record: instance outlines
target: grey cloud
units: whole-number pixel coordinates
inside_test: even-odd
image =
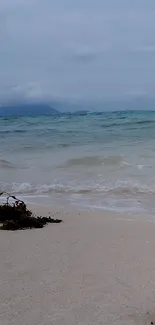
[[[83,45],[83,46],[76,48],[70,49],[70,50],[68,54],[69,61],[72,57],[72,59],[78,62],[78,60],[81,64],[81,62],[85,63],[89,63],[90,61],[90,63],[95,60],[96,60],[99,55],[99,52],[97,50],[89,48],[89,47]]]
[[[124,94],[147,93],[151,96],[154,92],[155,74],[155,58],[149,54],[154,53],[155,45],[154,33],[155,25],[155,2],[151,0],[146,1],[142,0],[81,0],[77,1],[73,0],[37,0],[0,0],[0,41],[2,45],[0,49],[0,100],[19,98],[39,99],[66,98],[101,98],[105,96],[124,96]]]
[[[137,52],[145,52],[143,53],[148,52],[152,53],[153,52],[154,54],[155,50],[155,45],[151,46],[152,45],[147,46],[146,44],[146,46],[138,48],[135,48],[134,51]]]

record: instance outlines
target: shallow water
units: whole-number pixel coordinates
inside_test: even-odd
[[[0,190],[4,190],[23,197],[28,196],[28,200],[36,202],[57,202],[61,204],[69,203],[85,208],[96,208],[121,211],[125,211],[133,213],[148,213],[154,215],[155,209],[155,112],[133,112],[120,112],[78,115],[74,115],[68,114],[59,116],[23,117],[16,118],[10,117],[0,119]]]

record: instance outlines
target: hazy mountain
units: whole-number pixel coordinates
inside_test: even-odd
[[[0,109],[0,116],[23,116],[52,115],[67,114],[80,115],[84,115],[90,112],[100,112],[115,111],[138,110],[155,110],[155,98],[148,98],[144,96],[141,96],[136,98],[126,98],[128,99],[122,98],[123,99],[116,98],[99,100],[95,102],[84,101],[80,100],[71,102],[67,101],[52,101],[50,104],[44,103],[39,104],[35,103],[27,103],[19,104],[19,103],[11,105],[12,104],[1,106]]]
[[[45,104],[19,104],[17,105],[13,105],[0,107],[0,116],[26,116],[31,115],[29,116],[44,115],[56,115],[60,113],[55,109],[50,106],[51,105]]]
[[[154,110],[155,108],[155,98],[151,98],[146,96],[139,96],[135,97],[131,96],[126,97],[128,98],[123,97],[121,98],[104,98],[100,100],[92,101],[81,100],[69,101],[52,101],[51,104],[56,109],[60,112],[78,113],[95,112],[115,111],[136,110]]]

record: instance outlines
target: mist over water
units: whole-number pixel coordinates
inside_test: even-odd
[[[28,201],[51,203],[56,201],[61,204],[73,204],[82,208],[96,208],[123,211],[127,211],[133,213],[146,213],[153,214],[155,210],[154,195],[155,197],[155,112],[133,112],[130,111],[126,112],[102,113],[95,113],[80,115],[63,114],[60,116],[50,116],[9,118],[0,118],[0,190],[4,190],[23,197],[27,197]]]

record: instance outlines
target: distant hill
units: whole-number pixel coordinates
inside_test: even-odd
[[[46,115],[56,115],[60,113],[55,109],[50,106],[51,105],[43,104],[20,104],[16,105],[3,107],[0,107],[0,116],[29,116]]]
[[[77,116],[75,115],[80,116],[84,116],[88,114],[90,112],[86,110],[80,110],[78,111],[73,112],[70,114]]]

